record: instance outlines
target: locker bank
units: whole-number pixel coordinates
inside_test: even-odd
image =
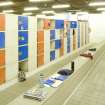
[[[105,6],[105,2],[97,0],[92,1],[90,0],[87,1],[83,0],[64,0],[66,1],[58,0],[25,0],[21,1],[13,0],[2,0],[0,3],[0,66],[0,105],[105,105],[105,87],[105,69],[104,71],[105,65],[105,28],[104,30],[105,25],[104,21],[105,17],[105,8],[102,8]]]

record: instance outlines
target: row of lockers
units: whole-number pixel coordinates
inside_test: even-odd
[[[5,19],[4,15],[1,15],[0,18],[0,84],[4,83],[5,81]]]
[[[20,32],[24,29],[21,28],[24,26],[20,25],[18,28],[18,18],[20,18],[16,15],[8,14],[0,14],[0,84],[2,84],[9,80],[10,80],[16,77],[18,73],[18,61],[21,59],[25,58],[26,54],[26,51],[24,51],[28,48],[20,46],[18,51],[18,49],[18,42],[19,44],[22,45],[24,43],[26,44],[27,43],[26,39],[27,33],[23,32],[24,33]],[[19,33],[20,39],[18,38],[18,29],[19,29]],[[23,53],[18,53],[19,50],[21,52]],[[18,39],[19,39],[19,42],[18,41]],[[17,56],[19,55],[19,57]],[[14,22],[11,22],[12,21]],[[23,37],[24,36],[26,37]]]
[[[40,31],[44,29],[64,29],[65,25],[65,21],[64,20],[60,20],[48,19],[39,19],[37,25],[38,23],[38,30],[40,30]],[[71,21],[69,25],[68,23],[69,28],[76,28],[77,27],[77,23],[75,21]]]
[[[66,28],[65,21],[63,20],[56,20],[56,24],[54,20],[51,20],[51,24],[52,22],[54,26],[54,28],[48,28],[49,24],[48,26],[49,23],[47,19],[43,19],[41,19],[45,21],[46,20],[46,25],[44,25],[44,30],[37,29],[39,26],[39,28],[43,26],[43,24],[37,26],[37,19],[34,17],[20,16],[7,14],[4,15],[0,15],[0,66],[1,64],[0,71],[0,84],[4,82],[12,79],[16,77],[18,72],[19,67],[25,64],[27,65],[28,71],[30,71],[34,70],[41,65],[47,64],[56,59],[57,59],[62,56],[65,55],[73,50],[73,48],[75,49],[76,46],[77,49],[77,46],[79,42],[76,42],[76,45],[75,47],[71,46],[72,44],[73,46],[73,35],[75,40],[76,41],[77,41],[77,35],[75,39],[75,36],[77,33],[78,23],[74,21],[70,22]],[[70,36],[66,34],[67,32],[67,27],[69,27],[68,30],[71,26],[71,30],[69,30],[70,34]],[[85,39],[85,37],[81,37],[82,35],[80,34],[80,40],[83,40]],[[85,25],[81,25],[80,23],[80,29]],[[28,58],[27,62],[23,61]],[[84,31],[81,29],[80,32],[81,33]],[[85,33],[86,35],[85,30],[83,36],[84,36]],[[80,42],[80,48],[81,46],[81,41]],[[85,36],[88,37],[88,36],[89,35]],[[82,44],[85,45],[85,43]],[[10,21],[12,20],[13,22]],[[18,62],[21,61],[23,62]],[[58,24],[59,22],[59,26]],[[5,25],[6,23],[6,27]]]
[[[39,23],[37,28],[38,32],[37,37],[39,37],[41,38],[38,38],[38,42],[37,46],[38,44],[37,50],[38,48],[37,56],[38,54],[37,60],[41,62],[39,62],[38,66],[44,65],[45,64],[60,57],[60,56],[67,55],[65,54],[72,52],[70,51],[76,50],[76,49],[81,47],[89,43],[88,28],[88,22],[86,21],[78,21],[80,22],[75,21],[71,21],[57,20],[53,20],[40,18],[38,22]],[[50,44],[49,51],[48,49],[47,55],[44,50],[47,50],[43,47],[48,46],[44,43]],[[52,26],[50,29],[49,22],[51,25],[51,21],[54,25],[55,23],[55,27],[52,28]],[[47,59],[47,62],[46,60],[46,56],[47,56],[51,59]],[[49,37],[47,38],[45,40],[45,37]],[[40,31],[41,26],[42,28]],[[47,32],[46,30],[47,28]],[[40,59],[41,57],[42,59]],[[41,61],[39,60],[43,60]],[[62,24],[64,25],[61,25]],[[61,27],[62,26],[64,27]],[[57,28],[58,27],[60,28]],[[40,50],[41,49],[43,50]]]
[[[38,63],[38,67],[58,58],[61,56],[66,55],[64,54],[70,53],[72,44],[72,40],[73,42],[73,50],[75,50],[77,46],[77,41],[76,41],[78,36],[76,31],[77,31],[78,26],[78,22],[76,21],[59,20],[45,19],[41,18],[37,20],[37,48],[38,49],[37,53],[38,57],[37,55],[37,61],[41,61],[36,63]],[[50,44],[49,50],[47,51],[47,55],[44,50],[47,50],[43,47],[48,46],[44,43]],[[46,56],[50,57],[46,60]],[[71,38],[70,36],[71,34]],[[72,31],[74,32],[71,32]],[[43,50],[40,50],[41,49]],[[43,59],[40,59],[41,58]]]
[[[19,57],[18,56],[19,64],[20,62],[24,62],[22,64],[26,63],[26,62],[23,61],[25,60],[26,61],[28,58],[28,16],[18,16],[18,36],[19,42],[18,40],[18,45],[19,49],[18,47]],[[19,65],[19,69],[21,69],[21,70],[25,68],[21,65]]]

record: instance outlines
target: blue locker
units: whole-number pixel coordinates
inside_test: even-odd
[[[56,20],[55,23],[55,28],[58,29],[64,29],[64,20]]]
[[[55,40],[55,49],[60,49],[61,47],[61,40]]]
[[[28,30],[28,17],[26,16],[18,16],[18,30]]]
[[[70,26],[70,28],[77,28],[77,21],[71,21]]]
[[[51,40],[55,39],[55,30],[50,30],[50,40]]]
[[[0,48],[5,48],[5,33],[4,32],[0,32]]]
[[[28,31],[20,31],[18,32],[19,38],[19,45],[29,44],[28,43]]]
[[[19,61],[23,60],[28,58],[28,46],[23,46],[19,47]]]
[[[55,51],[51,51],[50,54],[50,61],[54,60],[55,58]]]

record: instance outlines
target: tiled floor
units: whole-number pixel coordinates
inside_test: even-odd
[[[68,101],[63,105],[105,105],[105,56],[93,70],[91,74],[87,77],[76,91],[72,96],[68,98]]]
[[[58,92],[51,97],[50,98],[47,102],[43,103],[43,105],[105,105],[105,54],[99,62],[98,62],[94,68],[86,71],[86,69],[84,68],[80,70],[82,71],[77,71],[72,77],[70,80],[65,81],[65,84],[63,85],[59,88]],[[19,96],[19,98],[22,93],[36,85],[35,82],[36,81],[34,76],[30,78],[28,78],[30,79],[23,83],[18,83],[10,88],[4,91],[0,92],[0,105],[9,105],[9,103],[15,105],[15,104],[18,105],[18,104],[19,102],[20,104],[19,105],[24,105],[20,102],[19,101],[18,95]],[[29,102],[33,102],[29,104],[31,105],[34,105],[34,101],[30,101],[29,99]],[[24,101],[25,105],[30,105],[26,103],[26,101]],[[82,82],[81,83],[81,84],[78,83]],[[69,96],[66,95],[70,94],[69,95]],[[16,102],[18,102],[17,103],[13,103]],[[89,70],[89,75],[88,73]],[[89,65],[91,65],[90,63]],[[88,68],[87,66],[86,68]]]

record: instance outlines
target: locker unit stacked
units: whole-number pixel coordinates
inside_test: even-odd
[[[76,50],[78,45],[77,41],[78,42],[77,36],[78,38],[78,31],[77,33],[78,29],[78,26],[77,21],[71,21],[70,24],[71,31],[72,41],[72,50]]]
[[[38,28],[37,33],[37,67],[38,67],[44,64],[44,46],[45,48],[44,43],[44,20],[42,19],[38,19],[37,24],[37,30]]]
[[[41,66],[50,62],[57,59],[62,56],[63,56],[78,48],[78,39],[79,41],[78,34],[78,25],[77,21],[72,21],[60,19],[44,18],[38,18],[37,21],[37,67]]]
[[[22,70],[27,71],[28,69],[28,16],[18,16],[18,43],[19,49],[18,47],[19,55],[19,59],[18,57],[19,63],[19,69]]]
[[[5,16],[4,15],[0,15],[0,84],[4,83],[5,81]]]
[[[18,71],[18,48],[17,44],[18,42],[17,37],[18,39],[17,32],[17,20],[16,15],[8,14],[0,14],[0,84],[2,84],[9,81],[9,80],[13,80],[13,77],[14,79],[17,75]],[[13,22],[10,21],[12,20]]]
[[[78,23],[79,28],[78,29],[80,36],[80,43],[79,43],[81,47],[89,43],[89,35],[88,30],[89,26],[88,25],[88,21],[84,20],[79,20]]]
[[[70,48],[71,44],[71,40],[70,35],[71,35],[70,30],[70,21],[64,21],[64,38],[67,38],[67,51],[65,52],[70,53],[71,49],[71,46]]]
[[[63,40],[64,36],[64,20],[54,20],[54,24],[55,28],[54,26],[53,31],[54,31],[52,35],[50,32],[50,61],[54,60],[60,57],[61,56],[63,56],[64,52],[64,38]],[[55,38],[52,39],[51,37],[53,34],[54,36],[53,37]],[[52,47],[52,42],[53,41],[53,45]]]

